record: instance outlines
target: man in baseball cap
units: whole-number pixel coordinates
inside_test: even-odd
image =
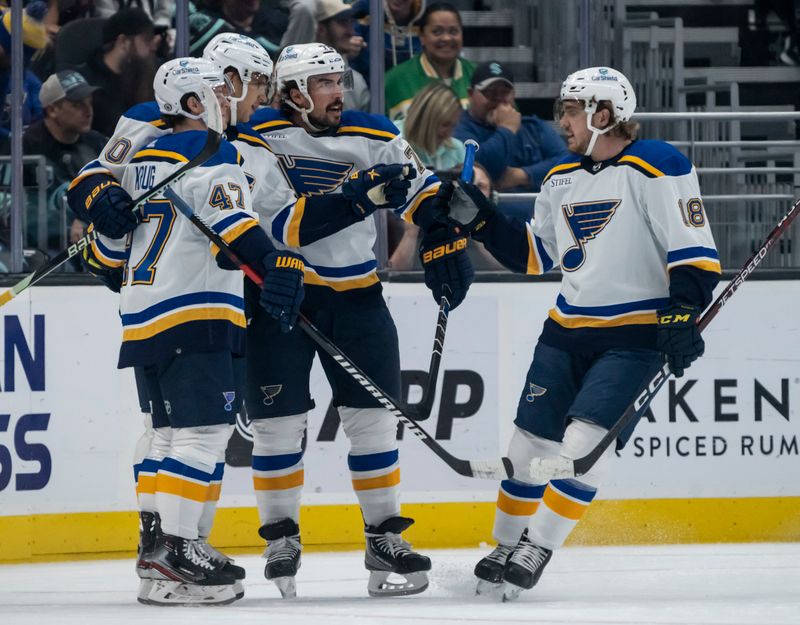
[[[83,76],[78,72],[71,70],[63,70],[53,74],[42,84],[39,96],[42,106],[47,107],[64,98],[74,102],[79,102],[86,99],[99,88],[88,84]]]
[[[476,158],[488,171],[496,188],[501,191],[538,191],[545,175],[554,164],[567,153],[565,143],[550,124],[533,115],[523,117],[516,108],[513,72],[509,68],[498,62],[494,61],[481,64],[474,69],[468,94],[469,106],[463,113],[454,134],[460,140],[472,139],[478,141],[480,148]]]

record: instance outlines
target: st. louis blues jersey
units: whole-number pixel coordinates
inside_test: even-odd
[[[673,301],[706,307],[720,275],[719,259],[701,199],[696,172],[688,159],[668,143],[639,139],[613,158],[600,163],[572,154],[548,172],[536,202],[534,216],[516,241],[494,239],[491,224],[475,238],[486,241],[491,251],[510,268],[530,274],[539,274],[559,265],[563,275],[560,292],[545,324],[541,341],[573,352],[618,347],[655,347],[656,310]]]
[[[119,367],[151,364],[176,353],[228,350],[234,353],[244,353],[245,321],[241,272],[219,269],[213,257],[220,251],[166,199],[156,197],[142,207],[142,223],[125,239],[114,240],[101,236],[92,244],[92,256],[108,267],[125,265],[125,275],[120,297],[120,309],[123,331]],[[258,218],[252,211],[249,185],[241,168],[241,156],[230,143],[223,142],[218,153],[203,165],[193,169],[171,187],[228,243],[234,244],[250,230],[258,227]],[[161,137],[133,155],[122,177],[122,187],[134,197],[138,197],[187,162],[201,150],[208,134],[204,131],[189,131]]]
[[[343,111],[340,125],[328,132],[312,135],[273,109],[259,109],[250,121],[253,129],[259,132],[276,156],[282,173],[298,195],[308,198],[338,192],[350,173],[383,163],[405,163],[416,169],[416,177],[412,180],[406,204],[394,212],[406,220],[416,222],[421,205],[435,196],[440,182],[433,173],[425,169],[393,124],[384,117],[353,111]],[[270,215],[269,232],[277,247],[288,248],[303,256],[306,270],[307,297],[337,298],[340,294],[350,300],[364,292],[380,291],[376,259],[372,248],[377,237],[373,215],[319,239],[306,234],[318,228],[319,211],[306,210],[303,204],[286,207]]]

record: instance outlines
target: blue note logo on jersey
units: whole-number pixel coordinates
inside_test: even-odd
[[[281,383],[276,385],[268,385],[260,386],[262,392],[265,396],[262,402],[265,406],[270,406],[274,404],[274,398],[281,392],[282,388]]]
[[[586,257],[586,243],[596,237],[606,226],[610,221],[622,200],[603,200],[601,201],[562,205],[562,210],[566,221],[576,245],[566,250],[561,259],[561,266],[564,271],[571,272],[576,270],[582,266]]]
[[[543,396],[547,391],[547,389],[536,384],[532,382],[529,382],[529,392],[526,396],[526,402],[533,403],[537,397]]]
[[[235,391],[228,391],[226,392],[222,392],[223,397],[225,402],[224,409],[227,413],[228,412],[232,411],[233,407],[233,403],[235,400],[236,395]]]
[[[328,160],[319,158],[278,154],[278,162],[286,178],[297,193],[304,196],[319,195],[332,192],[340,186],[354,167],[354,163]]]

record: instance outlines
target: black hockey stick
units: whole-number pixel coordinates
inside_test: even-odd
[[[408,408],[408,412],[420,420],[426,419],[430,416],[435,395],[445,336],[450,308],[449,296],[450,290],[448,286],[444,285],[444,293],[441,297],[437,319],[437,324],[426,383],[421,400],[418,404]],[[472,182],[475,154],[479,150],[479,145],[475,140],[469,139],[465,141],[465,156],[460,179],[464,182]]]
[[[307,334],[368,392],[423,442],[430,449],[456,472],[467,477],[494,479],[505,479],[513,476],[513,466],[507,457],[500,460],[472,461],[456,458],[448,452],[437,442],[413,419],[404,412],[399,403],[382,390],[332,342],[320,332],[308,318],[300,313],[298,324]],[[224,240],[194,212],[192,208],[170,188],[166,188],[162,194],[207,237],[240,269],[260,288],[263,284],[262,276],[251,267],[243,262]]]
[[[192,169],[206,162],[217,152],[221,140],[222,124],[222,117],[211,114],[205,144],[198,154],[162,181],[135,200],[130,210],[138,210],[140,206],[158,194],[168,185],[180,179]],[[97,230],[92,230],[53,258],[0,295],[0,306],[3,306],[29,287],[33,285],[73,257],[80,253],[99,237]],[[216,123],[215,117],[219,117],[219,124]]]
[[[671,375],[668,365],[664,364],[660,370],[650,381],[640,394],[596,446],[586,455],[573,461],[565,458],[548,459],[536,458],[531,462],[531,474],[538,480],[562,479],[581,476],[587,473],[626,427],[643,412]],[[788,228],[800,212],[800,200],[798,200],[779,222],[760,247],[748,260],[737,275],[730,282],[698,322],[698,328],[702,332],[760,263],[772,246]]]

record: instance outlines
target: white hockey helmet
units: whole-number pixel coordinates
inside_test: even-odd
[[[209,105],[206,101],[209,93],[213,93],[213,89],[220,87],[230,87],[221,71],[210,60],[190,57],[172,59],[161,65],[157,71],[153,83],[155,96],[160,112],[169,115],[178,115],[192,119],[204,119],[207,123],[207,116],[205,112],[200,115],[195,115],[184,109],[182,102],[183,98],[188,95],[195,95],[207,111]]]
[[[263,76],[267,79],[268,89],[273,70],[273,62],[264,48],[254,40],[246,36],[234,33],[224,33],[216,36],[206,45],[203,57],[215,63],[219,70],[224,73],[227,68],[232,67],[237,71],[243,84],[242,94],[238,97],[230,96],[231,106],[231,125],[237,125],[237,104],[246,97],[250,82],[257,76]]]
[[[275,86],[286,104],[300,113],[305,123],[315,130],[321,130],[314,127],[308,120],[308,114],[313,111],[313,102],[308,91],[308,80],[313,76],[332,73],[342,73],[342,89],[347,92],[352,86],[352,73],[346,66],[342,56],[333,48],[319,42],[287,46],[282,52],[275,66]],[[310,103],[308,108],[302,109],[296,105],[284,94],[284,90],[289,82],[294,82],[301,93]]]
[[[620,71],[606,67],[593,67],[580,70],[569,75],[562,84],[559,99],[556,104],[559,118],[563,102],[567,100],[577,100],[583,102],[587,118],[588,129],[593,133],[585,155],[590,156],[598,137],[606,133],[620,123],[629,121],[635,112],[637,102],[635,93],[629,80]],[[607,101],[611,103],[614,115],[613,123],[603,129],[595,128],[591,122],[593,114],[597,112],[598,104],[603,101]]]

